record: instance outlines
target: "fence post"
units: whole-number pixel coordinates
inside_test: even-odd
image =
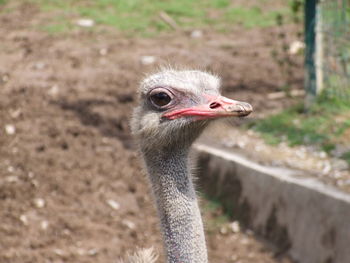
[[[322,1],[324,0],[319,0],[319,1],[316,8],[316,21],[315,19],[316,25],[315,27],[316,31],[315,55],[316,73],[316,95],[319,95],[322,91],[324,87],[323,65],[324,61],[323,60],[324,56],[323,51],[324,53],[323,46],[323,30],[322,9]]]
[[[316,42],[315,44],[316,36],[315,28],[316,16],[316,12],[317,0],[306,0],[305,3],[304,15],[305,19],[304,31],[306,48],[305,51],[305,88],[306,94],[305,105],[307,109],[314,100],[316,95],[316,80],[315,57],[315,48]]]

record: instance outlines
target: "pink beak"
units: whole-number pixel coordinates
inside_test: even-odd
[[[252,106],[249,103],[232,100],[222,96],[215,97],[208,95],[205,96],[208,98],[208,103],[195,106],[187,108],[184,108],[168,112],[167,112],[162,116],[171,120],[187,116],[197,117],[197,120],[209,119],[216,118],[225,117],[236,116],[240,117],[249,115],[253,110]]]

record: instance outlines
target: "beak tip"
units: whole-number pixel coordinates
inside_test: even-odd
[[[226,105],[226,110],[231,113],[234,114],[239,117],[244,117],[248,115],[253,111],[253,107],[248,103],[244,102],[239,102],[239,103],[227,106]]]
[[[246,114],[243,116],[246,116],[250,114],[252,111],[253,113],[253,108],[251,104],[244,102],[242,103],[241,104],[242,109],[243,107],[243,112]]]

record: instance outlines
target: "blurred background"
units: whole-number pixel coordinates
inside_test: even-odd
[[[256,111],[245,120],[220,122],[210,127],[199,141],[237,152],[263,164],[297,169],[343,192],[350,192],[350,0],[190,0],[144,1],[132,0],[0,0],[0,262],[114,262],[128,251],[141,247],[155,247],[162,260],[162,248],[158,222],[147,182],[142,170],[129,130],[129,118],[137,102],[136,90],[141,79],[161,66],[170,65],[180,68],[195,68],[215,73],[222,77],[222,89],[225,96],[251,103]],[[203,191],[201,204],[206,226],[210,262],[293,262],[288,255],[288,246],[279,247],[252,231],[247,223],[242,221],[216,198]]]

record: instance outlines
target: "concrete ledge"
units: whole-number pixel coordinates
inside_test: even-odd
[[[199,168],[198,173],[199,183],[202,189],[211,196],[220,199],[236,218],[277,245],[282,253],[286,252],[296,261],[302,263],[345,263],[350,262],[350,195],[343,193],[312,178],[302,177],[299,172],[293,170],[269,167],[263,166],[231,152],[200,144],[195,144],[194,149],[198,156],[197,160]]]

